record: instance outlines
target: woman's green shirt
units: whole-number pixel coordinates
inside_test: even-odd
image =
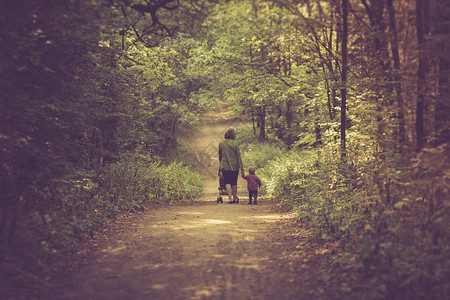
[[[219,143],[219,155],[220,169],[223,170],[236,171],[243,167],[243,165],[238,144],[234,140],[226,139]]]

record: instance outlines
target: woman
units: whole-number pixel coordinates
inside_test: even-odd
[[[219,161],[220,165],[219,168],[223,175],[227,193],[229,200],[228,204],[238,203],[239,199],[237,196],[237,182],[240,169],[243,174],[243,164],[241,159],[240,152],[239,148],[235,140],[236,136],[235,130],[230,128],[225,133],[225,140],[219,143]]]

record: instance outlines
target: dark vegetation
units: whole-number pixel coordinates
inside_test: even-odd
[[[189,168],[189,153],[182,138],[199,124],[199,113],[223,100],[238,114],[251,120],[253,125],[238,132],[247,166],[253,165],[264,182],[263,192],[286,201],[312,229],[312,239],[338,241],[342,250],[338,264],[355,269],[369,278],[376,278],[373,289],[380,298],[446,298],[450,292],[450,275],[449,118],[448,53],[450,14],[448,1],[358,0],[326,1],[254,0],[236,1],[174,0],[146,1],[19,0],[3,1],[0,19],[0,102],[1,184],[0,241],[2,282],[35,280],[58,257],[76,249],[77,244],[119,212],[141,210],[150,202],[193,197],[201,193],[201,178]]]
[[[188,153],[179,136],[195,127],[198,122],[198,111],[206,105],[190,99],[191,94],[196,92],[201,84],[201,79],[189,73],[186,67],[189,59],[188,53],[195,43],[189,39],[170,42],[169,37],[176,26],[183,26],[182,21],[191,8],[171,9],[175,1],[162,1],[149,9],[161,11],[162,18],[171,12],[170,18],[164,26],[156,19],[149,18],[130,4],[120,1],[2,1],[0,67],[1,104],[0,115],[1,124],[0,139],[1,144],[0,243],[1,284],[8,285],[10,281],[33,281],[58,257],[76,249],[78,243],[120,212],[141,210],[149,202],[194,197],[202,192],[201,177],[185,164]]]

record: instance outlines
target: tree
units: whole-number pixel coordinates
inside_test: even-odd
[[[20,1],[0,1],[5,12],[0,19],[0,38],[4,46],[0,50],[0,120],[1,164],[3,170],[0,175],[0,262],[13,261],[20,265],[25,254],[31,262],[10,272],[37,272],[60,253],[66,251],[84,236],[121,208],[119,201],[135,201],[119,199],[115,196],[118,187],[109,184],[104,176],[118,165],[129,163],[123,158],[135,155],[148,162],[172,161],[174,152],[180,149],[178,138],[186,128],[192,129],[198,122],[198,113],[204,105],[191,96],[205,84],[190,74],[186,67],[191,63],[190,51],[198,45],[188,37],[171,44],[167,34],[174,34],[177,22],[189,23],[182,13],[197,13],[193,7],[172,1],[149,2],[144,8],[138,6],[143,1],[119,1],[42,0]],[[192,20],[192,27],[201,28],[202,20]],[[101,214],[96,213],[103,204],[107,207]],[[145,9],[144,18],[136,12]],[[208,7],[205,0],[198,3]],[[178,7],[186,10],[181,13]]]
[[[428,61],[424,47],[425,47],[425,36],[429,33],[427,21],[428,17],[427,13],[428,9],[426,2],[421,0],[417,0],[416,3],[417,30],[418,52],[419,60],[417,76],[417,86],[418,91],[416,109],[416,151],[418,152],[425,146],[425,142],[424,114],[426,94],[426,76],[428,68]]]
[[[342,52],[342,63],[341,80],[342,84],[341,91],[341,128],[340,126],[341,134],[341,157],[344,158],[346,157],[346,132],[347,120],[346,116],[347,106],[347,90],[345,85],[347,84],[347,50],[348,28],[348,19],[347,0],[342,0],[342,44],[341,48]]]
[[[3,214],[1,223],[2,247],[10,246],[13,242],[18,224],[31,212],[37,212],[43,217],[46,208],[60,201],[56,187],[61,179],[75,170],[79,161],[86,153],[83,144],[85,129],[84,117],[81,111],[87,111],[89,104],[83,93],[88,93],[90,80],[85,75],[93,70],[95,62],[91,54],[99,49],[96,44],[99,33],[93,14],[95,5],[79,5],[66,1],[55,3],[55,1],[3,1],[2,5],[8,13],[2,16],[1,35],[6,47],[1,47],[2,75],[0,79],[2,87],[1,107],[2,165],[5,171],[2,175],[1,205]]]
[[[402,81],[400,71],[400,63],[399,50],[397,28],[396,24],[395,9],[393,4],[393,0],[387,0],[387,8],[389,16],[389,26],[391,38],[391,47],[393,66],[393,76],[396,100],[398,108],[398,140],[400,145],[404,145],[406,141],[405,123],[404,108],[402,90]]]
[[[434,10],[435,15],[432,19],[435,21],[433,35],[437,45],[432,48],[443,49],[447,49],[447,51],[439,51],[438,56],[439,58],[437,64],[438,70],[438,82],[436,103],[434,111],[435,111],[435,126],[434,130],[435,134],[435,138],[434,145],[438,146],[439,145],[448,142],[450,139],[450,122],[448,117],[450,114],[450,105],[448,99],[450,94],[449,75],[449,60],[448,45],[446,46],[448,42],[448,34],[450,31],[449,15],[450,7],[449,3],[445,1],[435,1]]]

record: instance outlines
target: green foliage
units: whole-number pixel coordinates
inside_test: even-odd
[[[240,147],[242,149],[245,151],[249,145],[257,144],[258,142],[258,138],[253,131],[253,129],[251,126],[247,125],[248,126],[244,126],[237,128],[236,132],[237,138],[236,140]],[[263,145],[265,144],[260,144]]]
[[[99,196],[108,199],[108,203],[115,205],[122,211],[124,210],[131,211],[141,209],[142,205],[149,201],[162,201],[177,200],[185,198],[192,199],[202,193],[202,178],[188,167],[179,162],[173,162],[167,165],[161,165],[160,163],[147,160],[143,157],[130,156],[119,162],[108,166],[100,177],[101,180],[99,184],[102,190]]]
[[[38,280],[35,275],[47,270],[47,267],[61,255],[76,250],[80,241],[100,228],[117,214],[125,212],[136,212],[144,209],[147,204],[154,202],[188,199],[192,199],[203,193],[203,181],[200,175],[180,162],[174,161],[166,165],[142,155],[125,155],[122,159],[99,170],[99,174],[78,173],[74,178],[67,178],[59,183],[59,191],[60,203],[49,208],[43,207],[38,211],[32,211],[25,216],[21,216],[16,224],[17,233],[12,245],[2,245],[3,259],[2,266],[4,270],[1,275],[4,282],[27,279]]]
[[[339,240],[343,246],[342,261],[356,269],[367,274],[380,276],[379,297],[398,297],[402,295],[415,295],[421,298],[440,298],[448,293],[449,260],[450,236],[449,228],[450,212],[448,200],[449,172],[450,158],[447,144],[435,149],[424,149],[408,168],[395,166],[393,157],[384,162],[370,155],[362,156],[360,151],[348,152],[347,161],[343,162],[339,156],[333,153],[333,148],[330,144],[319,149],[283,151],[272,144],[249,144],[244,155],[244,164],[258,166],[257,171],[263,182],[263,190],[266,195],[275,197],[292,205],[301,220],[310,224],[312,238],[323,240]]]
[[[338,1],[180,1],[178,9],[165,9],[161,3],[155,4],[145,1],[17,0],[1,2],[4,13],[0,18],[0,134],[2,171],[0,175],[0,261],[3,279],[32,279],[59,255],[76,248],[78,242],[120,212],[142,210],[148,202],[194,197],[201,192],[201,177],[182,163],[184,153],[179,138],[199,126],[199,113],[223,100],[238,114],[251,120],[253,126],[240,129],[238,135],[245,165],[255,167],[263,182],[262,192],[290,203],[301,219],[310,222],[313,239],[340,240],[347,253],[340,259],[369,275],[380,275],[383,279],[378,289],[380,298],[406,297],[445,298],[449,293],[449,202],[449,149],[444,136],[448,123],[445,107],[447,58],[437,49],[447,41],[443,16],[448,7],[436,0],[430,6],[430,32],[423,55],[435,54],[425,76],[427,107],[425,130],[434,146],[424,149],[416,156],[411,154],[417,94],[415,73],[418,55],[413,26],[400,26],[397,33],[387,19],[392,12],[372,1],[364,5],[349,0],[350,7],[356,8],[349,17],[349,75],[346,85],[348,91],[347,156],[341,160],[339,150],[339,97],[341,64],[340,41],[341,8]],[[400,17],[391,16],[398,22],[414,14],[413,6],[400,2],[392,8]],[[394,62],[394,50],[400,47],[401,61]],[[261,136],[271,143],[257,143]]]
[[[180,148],[178,137],[199,125],[199,113],[208,103],[190,95],[198,93],[205,81],[199,71],[195,77],[190,67],[192,50],[200,44],[186,35],[176,40],[165,40],[168,35],[136,38],[132,25],[138,30],[149,30],[146,34],[160,33],[163,28],[151,28],[151,22],[135,12],[124,16],[123,11],[99,1],[64,0],[14,1],[2,1],[3,14],[0,19],[0,38],[3,46],[0,50],[0,140],[1,146],[0,163],[2,167],[0,174],[0,260],[2,285],[19,278],[26,282],[47,268],[63,253],[74,250],[80,241],[118,213],[138,211],[148,202],[185,198],[194,198],[202,189],[199,175],[174,158]],[[176,11],[177,18],[187,24],[184,12]],[[163,22],[170,20],[170,12],[158,15]],[[153,48],[144,47],[144,41],[159,43]]]
[[[447,57],[428,61],[436,71],[422,70],[420,77],[429,90],[438,91],[432,95],[416,89],[417,47],[405,36],[406,26],[395,27],[401,19],[413,14],[414,7],[401,2],[391,7],[377,4],[373,1],[365,4],[349,16],[348,54],[349,72],[345,88],[348,92],[348,107],[346,124],[347,156],[341,159],[339,117],[342,62],[341,41],[342,8],[339,2],[313,1],[256,1],[228,1],[206,20],[211,27],[212,49],[224,75],[219,79],[225,89],[224,98],[233,104],[232,110],[252,120],[256,133],[265,130],[270,139],[282,142],[285,146],[278,148],[276,144],[257,143],[250,127],[240,133],[245,165],[255,165],[264,183],[263,192],[292,204],[301,219],[310,222],[313,238],[339,240],[350,258],[347,263],[367,274],[383,277],[378,289],[380,298],[406,297],[441,298],[448,294],[449,287],[445,279],[448,267],[449,228],[448,191],[448,147],[442,143],[439,132],[445,132],[449,122],[443,120],[446,106],[441,104],[448,98]],[[425,5],[430,15],[436,15],[435,20],[426,19],[422,27],[430,26],[430,34],[425,42],[427,50],[420,50],[424,56],[438,43],[449,39],[439,34],[443,28],[441,14],[449,7],[438,1]],[[424,131],[429,138],[429,146],[415,158],[411,151],[418,126],[413,126],[423,112],[414,110],[415,100],[425,98],[425,106],[435,107],[424,114]],[[351,7],[358,7],[357,1],[349,1]]]

